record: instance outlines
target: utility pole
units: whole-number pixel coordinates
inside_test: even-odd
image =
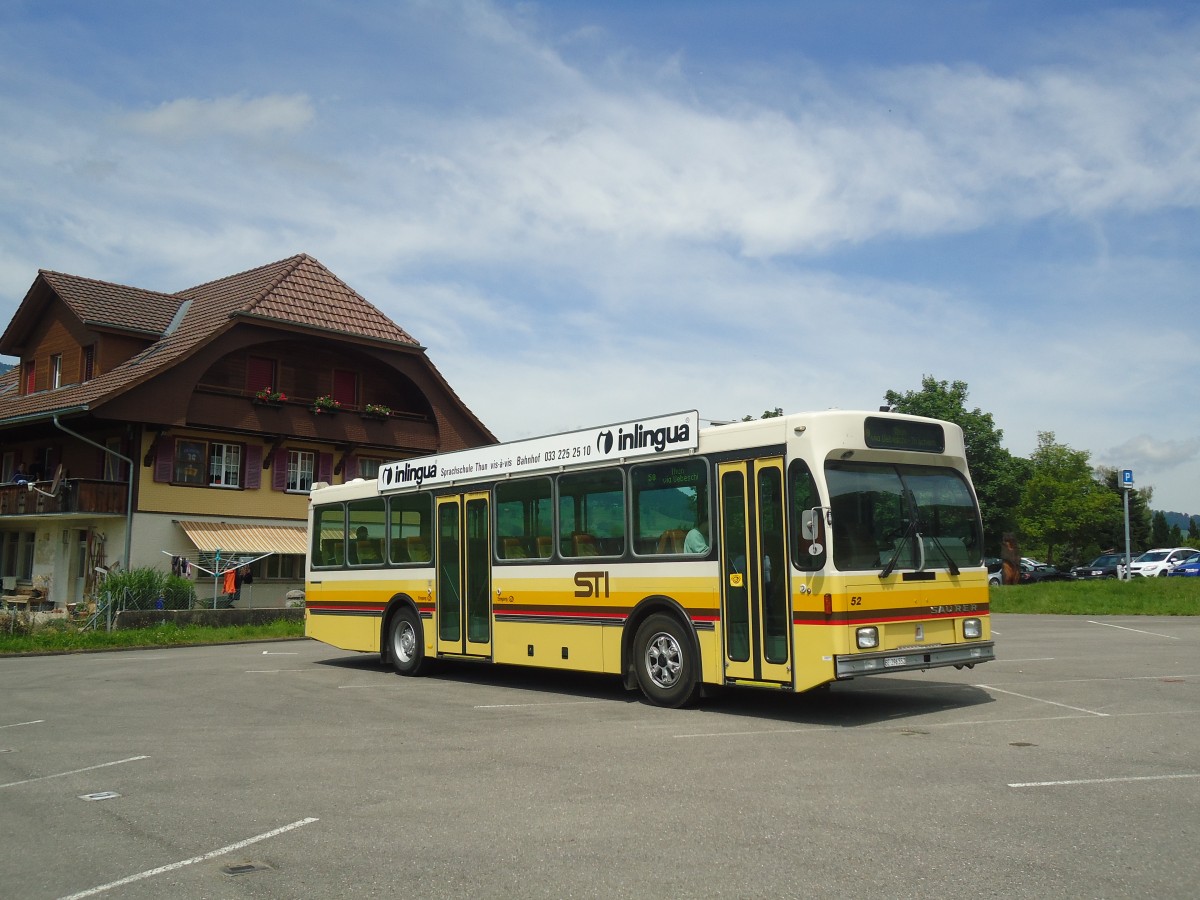
[[[1133,486],[1133,470],[1124,468],[1121,472],[1121,484],[1123,497],[1125,536],[1125,565],[1122,577],[1125,581],[1130,579],[1131,551],[1129,505],[1129,496]]]

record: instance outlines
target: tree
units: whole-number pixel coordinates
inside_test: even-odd
[[[1164,512],[1160,510],[1153,513],[1151,528],[1151,543],[1153,547],[1165,547],[1172,546],[1170,531]]]
[[[961,381],[939,381],[930,375],[924,375],[920,390],[902,393],[892,390],[886,391],[885,400],[897,412],[946,420],[959,425],[963,430],[969,468],[980,504],[985,536],[985,545],[998,555],[1001,537],[1005,531],[1013,531],[1016,527],[1015,512],[1022,484],[1028,473],[1028,462],[1012,456],[1001,444],[1003,431],[996,428],[992,415],[977,408],[967,410],[968,385]]]
[[[1189,519],[1188,534],[1188,541],[1194,546],[1200,546],[1200,518],[1192,517]]]
[[[783,411],[781,407],[777,407],[772,410],[765,410],[759,418],[764,419],[779,417],[783,416]],[[742,418],[743,422],[753,421],[755,417],[747,415]]]
[[[1150,547],[1151,513],[1149,505],[1153,495],[1153,486],[1129,490],[1129,505],[1130,545],[1133,553],[1137,554]],[[1097,552],[1112,548],[1123,551],[1125,546],[1124,516],[1123,507],[1123,489],[1120,484],[1120,472],[1114,467],[1100,467],[1096,470],[1098,476],[1114,494],[1122,505],[1120,517],[1114,521],[1109,529],[1098,537]]]
[[[1031,473],[1023,488],[1017,511],[1018,525],[1030,548],[1045,552],[1047,562],[1053,563],[1056,555],[1071,560],[1079,560],[1083,552],[1096,544],[1097,538],[1110,532],[1114,521],[1122,517],[1121,500],[1097,477],[1089,463],[1089,454],[1056,442],[1054,432],[1041,432],[1038,436],[1038,447],[1030,457]]]

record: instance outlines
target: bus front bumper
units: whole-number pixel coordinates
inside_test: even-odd
[[[995,659],[994,642],[982,641],[976,643],[924,648],[909,648],[839,656],[835,657],[835,670],[837,679],[842,680],[860,676],[927,669],[947,666],[972,667],[976,664]]]

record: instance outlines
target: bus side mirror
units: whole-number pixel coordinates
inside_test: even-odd
[[[807,551],[812,556],[820,556],[824,551],[824,510],[820,507],[804,510],[801,515],[801,533],[802,539],[807,545]]]

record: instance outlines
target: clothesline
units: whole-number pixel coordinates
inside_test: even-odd
[[[164,550],[160,550],[163,554],[172,557],[173,563],[172,570],[175,571],[174,560],[185,560],[188,565],[216,578],[221,578],[227,573],[248,566],[261,559],[273,555],[273,550],[244,561],[236,562],[221,569],[220,551],[216,555],[216,570],[210,569],[197,562],[192,562],[186,554],[179,554]],[[230,560],[242,559],[237,556],[230,556]]]

